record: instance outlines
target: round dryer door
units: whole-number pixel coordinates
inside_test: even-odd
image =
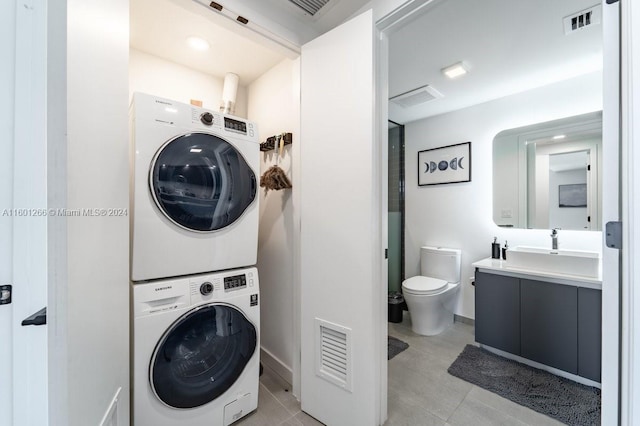
[[[155,156],[150,168],[150,186],[153,197],[158,207],[167,218],[179,226],[190,230],[205,232],[219,230],[235,222],[255,199],[257,188],[255,174],[243,157],[230,143],[214,135],[205,133],[193,133],[180,136],[166,143]]]
[[[212,304],[202,306],[190,311],[177,320],[166,332],[156,346],[150,364],[150,384],[157,397],[166,405],[176,408],[193,408],[206,404],[221,395],[235,383],[256,350],[257,336],[255,327],[239,310],[227,305]]]

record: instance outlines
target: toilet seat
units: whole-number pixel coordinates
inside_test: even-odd
[[[447,281],[430,277],[420,276],[415,276],[404,281],[402,284],[403,291],[416,295],[428,295],[440,292],[447,287]]]

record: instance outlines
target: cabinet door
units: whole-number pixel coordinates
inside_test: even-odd
[[[601,301],[601,291],[592,289],[580,288],[578,290],[578,375],[599,382],[601,381],[601,314],[602,310]]]
[[[520,355],[520,287],[518,278],[489,274],[476,271],[475,278],[475,310],[476,314],[475,325],[475,338],[478,343],[484,344],[513,354]]]
[[[578,341],[577,337],[578,327],[577,322],[578,316],[577,311],[578,303],[577,288],[572,286],[521,279],[521,349],[523,357],[575,374],[578,374]]]

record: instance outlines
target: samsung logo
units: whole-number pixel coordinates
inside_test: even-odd
[[[157,291],[155,292],[160,291],[172,289],[172,286],[167,286],[163,287],[158,287],[153,290]]]

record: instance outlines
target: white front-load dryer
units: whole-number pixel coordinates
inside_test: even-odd
[[[132,425],[137,426],[226,426],[256,409],[258,404],[260,328],[258,271],[254,267],[236,270],[132,285]]]
[[[133,97],[130,114],[131,128],[131,280],[136,282],[256,265],[258,234],[258,201],[259,145],[257,125],[246,120],[197,107],[137,92]]]

